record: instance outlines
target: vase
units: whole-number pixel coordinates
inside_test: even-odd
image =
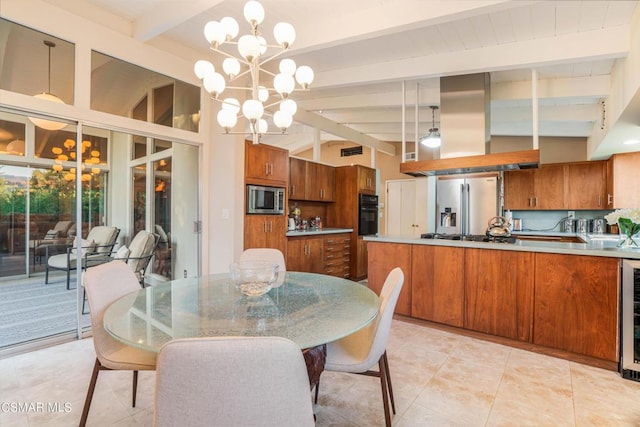
[[[629,221],[620,221],[618,222],[620,237],[621,239],[618,245],[619,248],[627,249],[631,249],[640,248],[639,241],[640,243],[640,232],[637,230],[640,228],[640,224],[636,224]]]

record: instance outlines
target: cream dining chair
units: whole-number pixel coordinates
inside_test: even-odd
[[[188,426],[192,427],[227,426],[251,426],[298,427],[315,425],[306,364],[299,347],[292,341],[279,337],[213,337],[205,338],[177,339],[169,342],[160,349],[157,362],[154,426],[159,427]]]
[[[271,248],[250,248],[245,250],[244,250],[239,259],[240,262],[245,261],[254,261],[258,260],[263,261],[269,261],[278,264],[278,277],[273,287],[280,287],[284,281],[284,276],[286,272],[286,262],[283,254],[279,249]]]
[[[137,387],[138,371],[143,370],[155,370],[157,354],[128,346],[113,338],[103,327],[103,319],[106,308],[112,303],[123,296],[141,289],[140,283],[131,268],[124,261],[117,260],[88,269],[83,275],[83,283],[89,304],[94,346],[96,358],[79,426],[85,426],[87,419],[99,372],[103,370],[133,370],[132,404],[135,408]]]
[[[391,417],[389,411],[389,399],[395,415],[395,406],[386,349],[395,307],[404,282],[404,275],[401,269],[396,267],[388,275],[379,296],[380,300],[379,312],[375,319],[366,327],[344,338],[327,344],[327,353],[325,367],[325,371],[343,372],[373,376],[380,378],[386,426],[391,426]],[[319,382],[316,388],[315,402],[317,403],[319,386]],[[375,365],[379,365],[377,371],[371,370]]]

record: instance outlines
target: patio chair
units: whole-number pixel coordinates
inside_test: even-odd
[[[394,414],[396,413],[391,379],[386,351],[393,315],[399,294],[404,282],[404,275],[401,269],[396,267],[388,274],[380,294],[380,305],[377,317],[366,327],[346,337],[327,344],[327,354],[325,366],[325,371],[342,372],[372,376],[380,378],[386,427],[391,427],[391,417],[389,411],[389,399]],[[319,383],[316,387],[315,403],[317,404]],[[377,364],[379,370],[370,370]]]
[[[49,254],[54,254],[54,251],[59,251],[57,253],[64,252],[69,245],[68,242],[68,235],[69,231],[74,224],[74,221],[58,221],[55,225],[53,229],[48,230],[42,238],[30,241],[30,248],[34,248],[34,265],[35,263],[35,258],[39,258],[46,253],[46,247],[51,246],[49,249]]]
[[[157,360],[155,406],[153,425],[157,427],[174,426],[202,427],[215,425],[224,426],[314,426],[314,419],[306,366],[300,348],[292,341],[279,337],[214,337],[206,338],[177,339],[169,342],[161,348]]]
[[[106,226],[96,226],[91,229],[86,239],[82,239],[82,268],[86,269],[88,267],[110,261],[112,259],[110,255],[116,242],[120,229],[116,227]],[[47,260],[45,274],[45,283],[48,284],[49,270],[54,269],[66,271],[66,283],[67,289],[70,289],[70,272],[76,269],[76,247],[68,247],[65,254],[49,255],[48,247],[46,250],[46,256]]]

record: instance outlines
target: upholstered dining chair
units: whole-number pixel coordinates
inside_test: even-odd
[[[120,231],[118,227],[104,226],[94,226],[82,242],[82,266],[83,268],[109,261],[111,252],[115,244]],[[66,253],[49,256],[48,249],[46,255],[45,284],[49,283],[49,269],[66,270],[66,281],[67,289],[70,289],[70,272],[76,269],[76,247],[68,247]]]
[[[401,269],[396,267],[388,275],[379,296],[380,300],[379,312],[375,319],[366,327],[344,338],[327,344],[327,353],[325,367],[325,371],[343,372],[373,376],[380,378],[386,426],[391,426],[391,417],[389,411],[389,399],[395,415],[395,406],[386,350],[393,315],[400,291],[404,282],[404,275]],[[319,383],[316,387],[315,401],[317,404]],[[379,366],[377,371],[370,370],[377,364]]]
[[[83,283],[91,311],[90,315],[96,359],[87,394],[79,426],[85,426],[90,408],[99,372],[103,370],[133,370],[132,404],[135,408],[137,388],[138,370],[155,370],[157,354],[128,346],[116,340],[104,329],[103,322],[104,313],[107,307],[122,296],[141,289],[140,285],[135,274],[127,264],[120,259],[88,269],[83,275]]]
[[[278,264],[278,277],[273,287],[279,287],[284,281],[284,273],[286,273],[286,264],[284,256],[280,250],[273,248],[250,248],[245,250],[244,250],[239,259],[240,262],[245,261],[252,261],[256,260],[265,261],[269,261]]]
[[[168,342],[160,350],[157,361],[154,427],[190,426],[248,426],[252,425],[285,427],[314,426],[314,419],[306,365],[299,347],[292,341],[279,337],[215,337],[205,338],[180,339]]]

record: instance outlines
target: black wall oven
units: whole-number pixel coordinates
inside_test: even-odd
[[[362,236],[369,235],[374,235],[378,233],[378,196],[375,195],[359,194],[358,226],[358,235]]]

